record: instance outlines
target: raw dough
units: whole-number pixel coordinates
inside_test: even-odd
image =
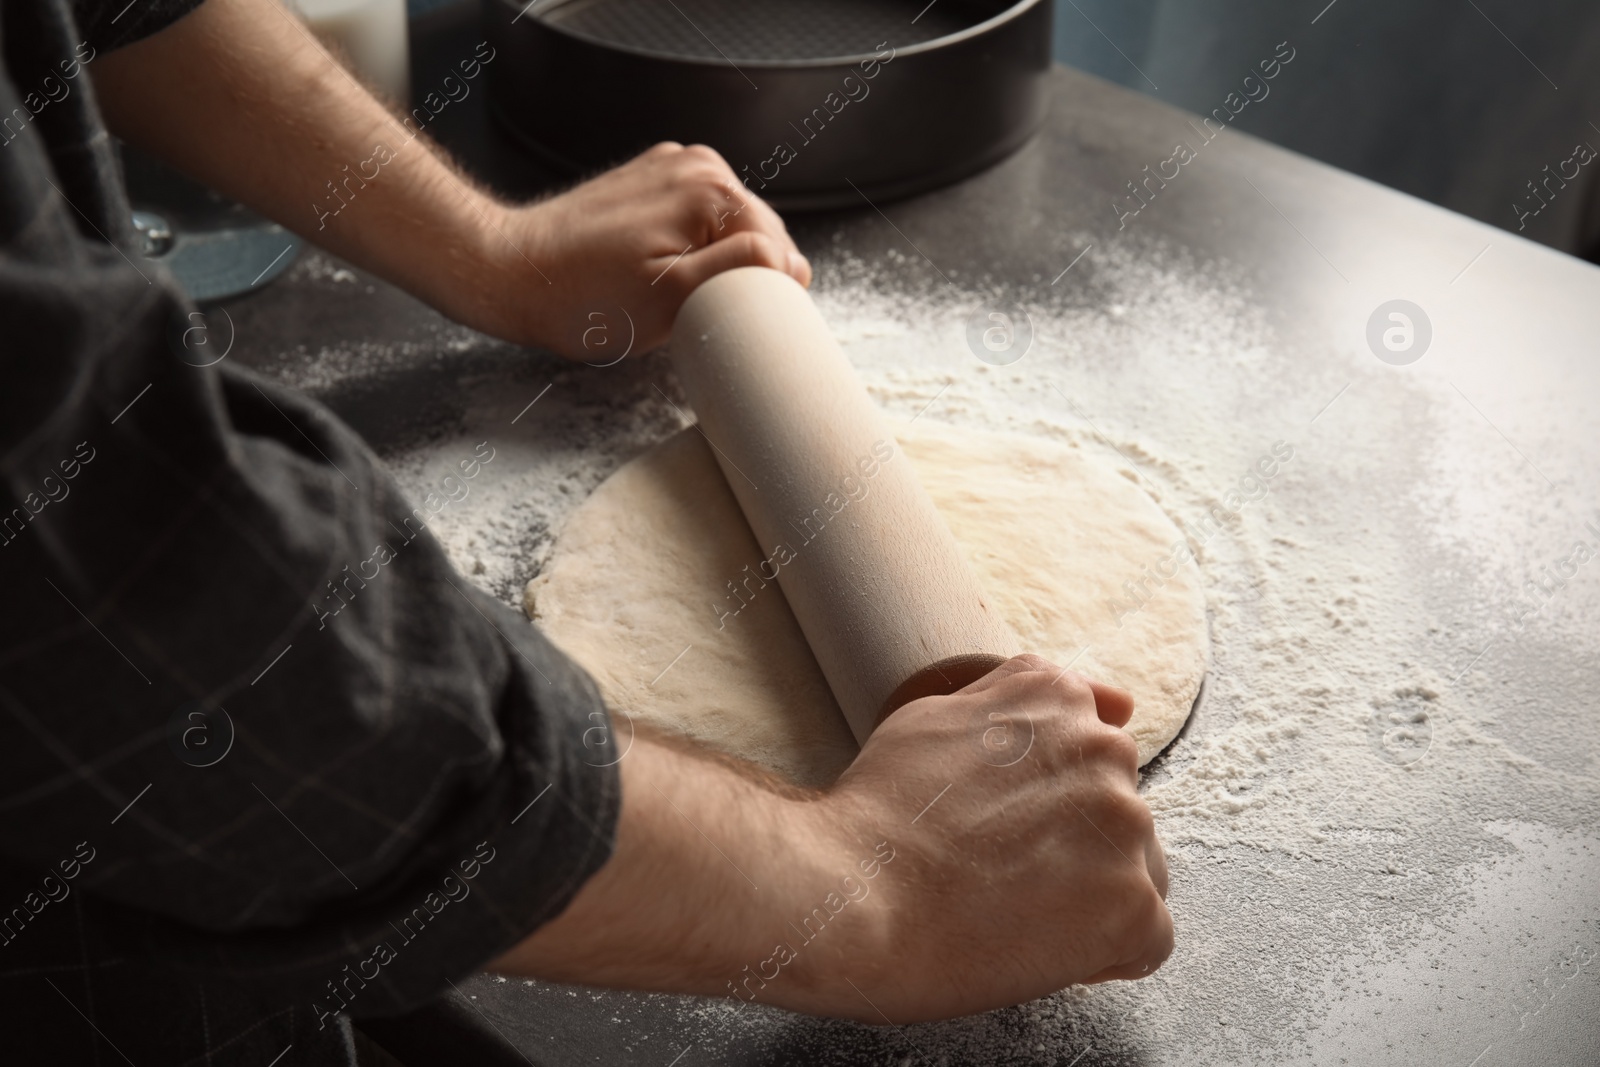
[[[776,581],[744,583],[764,558],[702,435],[692,426],[613,473],[569,518],[542,573],[527,584],[524,606],[550,637],[591,672],[612,711],[674,729],[806,785],[827,785],[859,751]],[[1133,478],[1069,443],[1011,434],[959,430],[930,422],[901,431],[897,437],[996,605],[1031,651],[1133,692],[1137,708],[1128,729],[1138,742],[1142,766],[1177,735],[1191,708],[1209,657],[1204,601],[1194,562],[1170,563],[1183,535]],[[1143,582],[1137,600],[1124,582]]]

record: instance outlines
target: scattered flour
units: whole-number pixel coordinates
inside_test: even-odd
[[[1191,533],[1209,605],[1213,656],[1208,695],[1189,731],[1148,769],[1143,788],[1170,855],[1178,950],[1164,970],[1143,982],[1071,989],[1032,1005],[944,1024],[875,1030],[720,1002],[637,996],[608,998],[613,1011],[644,1025],[669,1006],[705,1054],[776,1032],[808,1049],[806,1063],[1065,1064],[1093,1045],[1095,1062],[1281,1062],[1311,1039],[1341,995],[1398,996],[1390,986],[1362,986],[1381,966],[1408,959],[1465,921],[1460,897],[1489,862],[1509,862],[1530,844],[1484,828],[1505,819],[1550,829],[1538,840],[1594,884],[1597,851],[1571,837],[1600,822],[1594,701],[1575,672],[1541,698],[1537,725],[1520,718],[1528,691],[1515,663],[1556,650],[1600,611],[1600,563],[1592,564],[1515,633],[1506,597],[1595,516],[1547,500],[1546,483],[1518,463],[1435,373],[1404,374],[1341,346],[1291,359],[1271,317],[1228,263],[1199,262],[1168,246],[1123,244],[1079,263],[1068,283],[1022,295],[1036,333],[1028,355],[1005,368],[980,362],[965,345],[966,318],[995,295],[981,286],[914,288],[894,254],[870,263],[836,251],[816,259],[818,303],[876,399],[893,415],[1051,436],[1096,448]],[[568,512],[609,472],[680,425],[681,396],[660,358],[633,358],[604,372],[573,369],[448,329],[440,336],[474,357],[441,426],[384,452],[405,486],[419,494],[480,439],[499,450],[469,499],[443,515],[435,530],[461,569],[514,607]],[[1209,516],[1280,441],[1294,450],[1258,497]],[[424,355],[349,351],[361,374],[442,358],[438,343]],[[506,989],[537,999],[557,992],[538,984]],[[514,357],[515,373],[485,367]]]

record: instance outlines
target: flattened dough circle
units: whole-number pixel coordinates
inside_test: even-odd
[[[826,785],[840,774],[859,750],[776,581],[761,583],[757,566],[772,553],[759,548],[703,437],[692,426],[617,470],[570,516],[544,569],[525,589],[525,608],[552,639],[591,672],[612,711],[678,731],[806,785]],[[1183,563],[1171,578],[1151,577],[1184,538],[1146,491],[1105,462],[1075,446],[1044,438],[956,429],[929,423],[902,431],[899,442],[978,574],[990,599],[1031,651],[1134,693],[1137,710],[1127,728],[1138,743],[1142,766],[1177,736],[1193,704],[1209,655],[1204,599],[1195,563]],[[1125,582],[1141,582],[1145,606],[1139,610]]]

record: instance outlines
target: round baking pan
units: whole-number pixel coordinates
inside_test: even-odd
[[[810,210],[889,200],[954,182],[1007,156],[1030,137],[1043,119],[1044,79],[1050,66],[1051,3],[1046,0],[576,0],[484,0],[485,33],[496,53],[487,65],[493,111],[505,126],[548,163],[576,176],[618,163],[661,140],[708,144],[720,151],[751,190],[783,209]]]

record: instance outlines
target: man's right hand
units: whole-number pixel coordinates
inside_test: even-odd
[[[1133,711],[1128,693],[1021,655],[954,695],[916,700],[888,717],[836,785],[818,794],[780,786],[753,769],[641,733],[623,763],[623,803],[614,855],[558,916],[490,966],[496,970],[593,985],[739,997],[808,1013],[895,1024],[965,1015],[1031,1000],[1075,983],[1138,978],[1155,970],[1172,950],[1173,924],[1165,906],[1166,868],[1149,811],[1137,795],[1136,745],[1121,729]]]
[[[1076,983],[1143,977],[1158,968],[1173,948],[1173,923],[1166,906],[1167,869],[1149,810],[1137,794],[1137,746],[1121,728],[1133,713],[1130,694],[1060,669],[1038,656],[1018,656],[953,696],[925,698],[902,707],[881,724],[847,772],[818,805],[847,838],[846,854],[870,853],[873,841],[890,841],[896,857],[877,877],[876,915],[842,938],[817,938],[796,963],[807,988],[788,1004],[808,1012],[898,1023],[951,1017],[1027,1001]]]

